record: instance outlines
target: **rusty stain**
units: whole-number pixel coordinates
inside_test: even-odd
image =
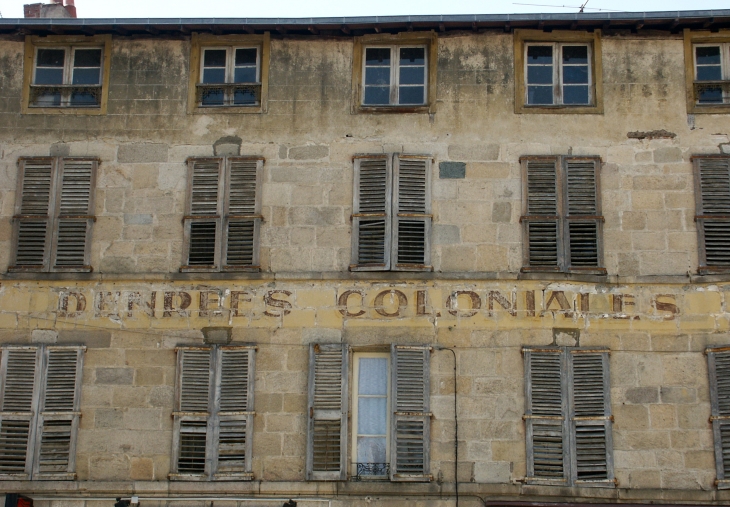
[[[278,294],[282,294],[287,296],[291,296],[292,292],[285,290],[274,290],[268,292],[264,297],[264,301],[266,305],[276,308],[282,308],[281,312],[277,313],[266,310],[264,314],[271,317],[278,317],[287,315],[291,313],[292,304],[289,302],[282,299],[277,299],[272,296]]]
[[[350,312],[348,306],[348,301],[350,296],[356,294],[360,295],[361,299],[361,306],[365,299],[365,295],[361,291],[353,290],[348,290],[341,294],[338,299],[338,306],[340,306],[339,312],[345,317],[358,317],[363,315],[367,312],[361,309],[359,312],[355,313]]]
[[[396,317],[400,316],[400,311],[408,306],[408,301],[406,295],[398,290],[392,289],[382,291],[376,296],[374,301],[375,311],[380,315],[386,317]],[[397,296],[398,300],[398,306],[394,313],[387,313],[383,307],[384,299],[386,295]]]
[[[59,301],[59,317],[76,317],[86,310],[86,298],[82,293],[70,291],[72,292],[64,292],[60,294]],[[75,308],[73,311],[69,311],[69,298],[72,297],[75,301]]]
[[[495,301],[512,316],[516,316],[517,306],[514,293],[512,296],[513,301],[510,301],[505,297],[498,291],[490,291],[488,294],[488,302],[489,316],[491,316],[494,309],[494,303]]]
[[[472,291],[455,291],[448,297],[446,304],[450,314],[456,316],[458,312],[458,297],[462,295],[468,296],[470,300],[471,310],[460,315],[467,318],[476,315],[479,309],[481,309],[482,301],[480,296],[476,293]]]
[[[676,299],[674,295],[668,294],[657,294],[652,302],[657,311],[671,312],[663,318],[666,320],[674,320],[676,316],[680,311],[676,304]],[[659,301],[659,298],[665,298],[672,299],[674,302]]]
[[[642,132],[643,131],[628,132],[626,136],[630,139],[656,139],[667,138],[672,139],[676,137],[675,133],[663,129],[661,130],[657,130]]]
[[[249,297],[253,295],[247,291],[231,291],[231,297],[230,308],[232,311],[232,316],[235,317],[243,316],[245,314],[240,311],[240,302],[249,303],[253,300]]]
[[[184,317],[188,316],[187,308],[191,305],[192,299],[189,293],[182,291],[177,292],[164,292],[164,308],[163,317],[172,317],[173,311],[177,313],[180,316]],[[179,306],[175,309],[174,304],[175,295],[179,298],[180,302]]]

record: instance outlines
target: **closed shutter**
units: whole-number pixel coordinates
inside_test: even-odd
[[[391,345],[392,374],[391,385],[392,390],[391,447],[391,481],[430,481],[430,397],[429,376],[430,348]]]
[[[613,484],[612,433],[611,429],[612,421],[609,391],[610,390],[608,352],[576,349],[569,351],[568,358],[570,369],[569,385],[571,409],[571,434],[574,450],[571,454],[572,479],[574,484],[584,486]]]
[[[261,219],[260,212],[260,182],[263,165],[263,159],[239,158],[229,158],[227,162],[226,197],[223,228],[225,235],[223,247],[224,269],[228,270],[255,269],[259,268],[258,241]]]
[[[570,269],[593,268],[599,267],[601,257],[600,245],[601,231],[603,218],[600,214],[599,191],[599,175],[600,161],[596,159],[575,158],[567,157],[564,161],[564,169],[567,201],[566,226],[566,259]]]
[[[526,246],[525,244],[527,268],[533,268],[558,270],[562,262],[561,246],[559,240],[562,234],[559,212],[560,206],[558,199],[558,165],[554,157],[550,159],[531,159],[523,160],[526,202],[526,215],[522,217],[523,226],[525,230]]]
[[[348,396],[347,390],[348,378],[348,351],[346,345],[336,344],[311,344],[310,349],[310,359],[308,393],[309,397],[307,455],[307,480],[346,480],[346,463]]]
[[[188,161],[189,168],[188,189],[188,213],[185,217],[185,241],[187,246],[186,253],[187,265],[183,266],[183,270],[208,270],[217,268],[217,261],[220,257],[219,252],[219,244],[221,221],[221,204],[222,188],[222,159],[216,158],[208,159],[192,159]]]
[[[391,242],[391,203],[392,195],[391,156],[383,156],[359,157],[355,158],[354,175],[354,190],[352,246],[352,270],[390,270]]]
[[[716,483],[719,489],[730,489],[730,347],[707,349],[710,383],[711,405],[711,418],[714,437],[714,443],[717,478]]]
[[[392,243],[393,257],[392,261],[395,265],[395,269],[414,270],[430,270],[430,240],[432,219],[430,197],[431,193],[430,188],[431,159],[426,157],[403,155],[395,155],[393,205],[393,236]]]
[[[697,156],[692,158],[695,170],[696,205],[697,209],[696,220],[698,228],[700,251],[700,272],[726,271],[730,266],[730,157],[724,156]]]

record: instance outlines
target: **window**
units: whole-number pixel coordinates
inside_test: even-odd
[[[178,347],[177,382],[174,419],[173,461],[171,479],[192,480],[249,480],[253,478],[251,471],[254,405],[254,347],[214,346],[209,348],[201,347]]]
[[[188,186],[188,205],[185,220],[185,264],[180,271],[229,271],[240,270],[257,271],[259,267],[259,232],[262,217],[260,213],[260,181],[264,159],[256,157],[226,157],[222,158],[192,158],[188,160],[189,171]]]
[[[596,157],[536,156],[521,158],[523,177],[524,214],[521,219],[525,239],[523,250],[524,263],[523,272],[540,271],[556,271],[599,274],[606,274],[602,264],[602,219],[600,201],[600,159]]]
[[[80,413],[80,395],[84,347],[26,346],[3,346],[0,365],[0,479],[15,480],[75,480],[75,453]]]
[[[95,180],[99,163],[98,159],[45,157],[41,158],[21,158],[17,191],[14,239],[15,245],[14,258],[9,271],[92,271],[90,264],[90,253],[91,233],[93,223]]]
[[[540,112],[545,113],[602,113],[602,95],[600,53],[600,33],[564,32],[547,32],[527,30],[515,30],[516,113]]]
[[[431,158],[427,156],[409,155],[357,155],[354,160],[354,199],[352,220],[353,224],[351,271],[370,270],[426,271],[432,269],[430,264],[431,208]]]
[[[730,157],[721,155],[692,156],[695,175],[696,215],[695,219],[697,224],[699,252],[699,273],[704,274],[730,271]]]
[[[702,105],[730,104],[730,43],[709,45],[709,44],[694,45],[695,79],[694,87],[697,104]]]
[[[711,402],[711,419],[713,431],[717,477],[716,482],[718,489],[730,489],[730,347],[710,347],[706,351],[708,359]]]
[[[69,112],[89,114],[105,114],[107,98],[110,51],[110,36],[79,37],[56,37],[27,37],[26,42],[26,96],[24,100],[24,113],[40,112],[44,113],[61,112]]]
[[[612,419],[609,395],[610,390],[608,350],[557,347],[553,348],[524,348],[526,383],[526,409],[527,483],[588,487],[593,486],[614,487],[615,483],[613,472]]]
[[[269,34],[264,35],[230,36],[216,36],[204,34],[193,34],[192,41],[189,112],[194,113],[198,112],[207,113],[215,112],[228,113],[257,113],[264,112],[266,108],[268,86]]]
[[[348,400],[349,362],[350,357],[348,347],[340,344],[312,344],[310,350],[308,443],[307,448],[307,480],[346,480],[349,467],[351,480],[380,479],[423,482],[432,480],[429,472],[430,454],[429,369],[430,347],[392,345],[389,353],[353,352],[352,399]],[[348,401],[353,404],[350,463],[347,467],[348,426]]]

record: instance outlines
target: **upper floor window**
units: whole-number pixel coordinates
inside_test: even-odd
[[[688,113],[730,113],[730,37],[725,33],[714,33],[685,29],[684,34],[686,91]]]
[[[730,272],[730,156],[722,155],[692,156],[695,175],[696,215],[695,219],[697,223],[699,252],[699,272],[702,274],[724,272]]]

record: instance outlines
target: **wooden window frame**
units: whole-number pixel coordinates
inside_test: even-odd
[[[260,114],[268,112],[268,90],[270,55],[270,36],[269,32],[259,35],[217,35],[201,33],[193,33],[191,37],[190,72],[188,87],[188,114]],[[258,105],[235,105],[203,106],[199,103],[197,90],[202,78],[203,50],[208,49],[221,49],[224,48],[258,48],[258,72],[260,87],[260,100]],[[227,59],[231,58],[229,54]]]
[[[59,114],[82,115],[106,115],[107,111],[110,73],[112,37],[109,33],[105,35],[81,36],[66,36],[54,35],[42,37],[38,36],[26,36],[24,52],[24,77],[21,110],[22,114]],[[31,96],[30,90],[35,78],[37,51],[41,49],[89,49],[98,48],[102,49],[101,76],[101,93],[99,106],[78,106],[40,107],[32,106],[30,102]],[[67,53],[65,57],[67,68],[71,59]],[[64,73],[65,81],[68,76],[65,69]]]
[[[420,33],[410,32],[394,34],[368,34],[354,38],[353,49],[352,88],[352,114],[363,113],[435,113],[436,109],[438,46],[438,37],[434,31]],[[366,48],[379,47],[389,47],[397,49],[403,47],[415,47],[417,46],[424,47],[426,64],[425,104],[419,105],[402,105],[398,104],[380,105],[363,105],[364,93],[365,60],[364,56]],[[394,58],[391,63],[391,76],[393,73],[396,62]],[[396,85],[391,79],[391,88]]]
[[[725,114],[730,113],[730,34],[726,32],[714,33],[707,31],[693,31],[689,29],[684,29],[684,54],[687,110],[687,114]],[[723,104],[699,104],[695,85],[702,82],[696,80],[695,48],[699,46],[721,46],[721,60],[723,76],[722,82],[724,86],[724,92],[727,102]]]
[[[695,155],[690,158],[693,164],[694,180],[695,200],[696,208],[695,221],[697,225],[698,241],[698,274],[715,274],[730,273],[730,266],[724,266],[708,265],[707,258],[707,246],[705,234],[705,224],[715,222],[717,223],[730,222],[730,214],[725,214],[709,213],[704,209],[702,185],[700,174],[700,166],[702,160],[725,160],[730,166],[730,155]],[[724,189],[726,193],[730,194],[730,184]],[[730,181],[730,172],[727,177]],[[730,245],[730,237],[727,244]]]
[[[592,32],[568,31],[560,31],[546,32],[539,30],[518,29],[514,31],[515,91],[515,114],[604,114],[603,95],[601,31],[597,29]],[[552,105],[527,105],[526,65],[527,66],[526,52],[529,45],[550,45],[557,47],[564,45],[587,45],[589,49],[589,65],[590,69],[589,86],[589,95],[593,102],[589,105],[556,104]],[[561,65],[562,55],[556,60],[555,51],[553,57],[554,67]],[[554,91],[553,97],[562,96],[562,80],[552,86],[560,86],[561,90],[558,94]],[[554,69],[554,74],[562,75],[561,70]]]
[[[727,399],[728,392],[719,393],[719,376],[724,381],[723,386],[727,385],[727,380],[730,375],[730,346],[724,345],[706,347],[705,352],[707,356],[708,365],[711,411],[710,421],[712,425],[716,471],[717,475],[715,485],[719,489],[730,489],[730,467],[725,470],[724,455],[730,447],[730,441],[727,436],[730,425],[730,411],[725,403],[720,404],[720,398]],[[722,440],[725,433],[726,441]]]

